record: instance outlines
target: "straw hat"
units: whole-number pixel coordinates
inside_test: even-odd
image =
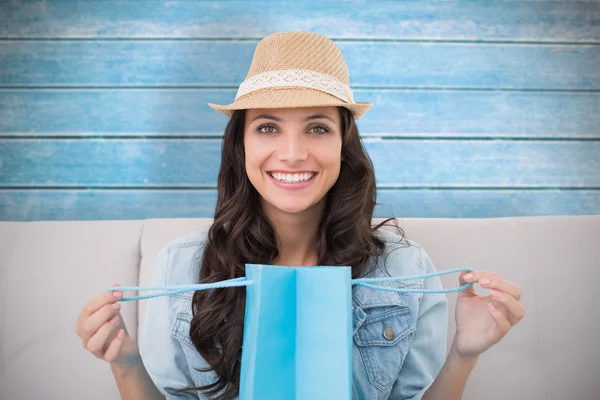
[[[228,116],[233,115],[233,110],[263,108],[312,107],[319,106],[342,106],[350,110],[356,120],[365,114],[374,104],[366,102],[355,102],[349,83],[348,67],[340,50],[334,42],[325,36],[310,32],[296,31],[274,33],[261,40],[256,47],[249,71],[244,81],[240,85],[234,102],[228,105],[207,104],[213,109]]]

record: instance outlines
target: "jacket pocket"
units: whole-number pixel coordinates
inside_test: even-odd
[[[364,310],[365,318],[353,336],[363,362],[370,382],[381,391],[387,391],[398,377],[400,369],[409,350],[412,334],[415,330],[416,326],[408,306],[386,306],[382,307],[375,307]]]
[[[195,347],[192,342],[189,336],[190,326],[192,318],[191,314],[181,312],[177,314],[177,315],[171,331],[171,335],[180,341],[190,346],[195,349]]]

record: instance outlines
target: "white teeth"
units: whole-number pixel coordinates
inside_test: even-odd
[[[316,174],[314,173],[288,174],[279,173],[274,172],[269,174],[276,179],[276,180],[287,183],[295,183],[309,180]]]

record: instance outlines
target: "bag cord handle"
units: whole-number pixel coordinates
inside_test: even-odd
[[[155,286],[138,286],[112,287],[106,291],[120,291],[161,290],[167,290],[164,292],[143,296],[129,297],[124,297],[119,301],[134,301],[146,299],[163,296],[169,296],[186,292],[211,289],[244,286],[250,285],[254,283],[252,280],[248,280],[245,276],[244,277],[236,278],[213,283],[188,285]]]
[[[164,290],[164,292],[141,296],[129,297],[124,297],[119,301],[134,301],[163,296],[169,296],[186,292],[211,289],[247,286],[255,283],[245,277],[243,277],[212,283],[188,285],[154,286],[122,286],[109,288],[107,292],[120,291]],[[459,287],[448,289],[429,289],[407,288],[396,288],[380,286],[371,284],[372,283],[380,283],[422,279],[465,271],[471,272],[475,271],[470,268],[456,268],[453,269],[418,275],[383,278],[360,278],[351,280],[352,285],[356,285],[366,287],[371,289],[401,293],[444,293],[457,292],[469,288],[473,283],[468,283]]]
[[[376,283],[393,282],[397,281],[422,279],[465,271],[470,272],[475,270],[471,268],[457,268],[453,269],[418,275],[393,277],[387,278],[367,278],[353,279],[351,284],[378,290],[402,293],[448,293],[462,291],[472,286],[472,283],[467,283],[459,287],[447,289],[429,289],[407,288],[396,288],[379,286],[371,284],[369,282]]]

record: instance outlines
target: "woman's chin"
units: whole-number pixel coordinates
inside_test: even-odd
[[[271,202],[271,205],[277,210],[289,214],[296,214],[306,212],[312,205],[305,201],[300,202]]]
[[[309,208],[307,205],[303,206],[299,205],[275,205],[275,208],[282,212],[289,214],[297,214],[301,213],[305,211]]]

